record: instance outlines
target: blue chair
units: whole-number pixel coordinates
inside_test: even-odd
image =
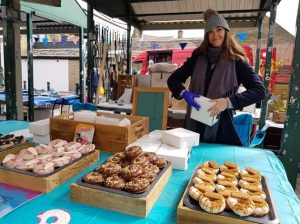
[[[243,114],[235,115],[233,118],[234,125],[239,136],[243,144],[243,146],[248,147],[254,147],[262,143],[263,140],[266,134],[266,130],[268,126],[269,125],[265,125],[261,130],[257,130],[254,134],[252,139],[251,140],[251,135],[253,128],[252,115],[247,113]]]

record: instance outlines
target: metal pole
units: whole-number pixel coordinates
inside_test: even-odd
[[[84,55],[83,51],[84,43],[83,33],[83,29],[81,26],[79,29],[79,73],[80,71],[79,78],[79,90],[80,102],[83,103],[84,103],[84,75],[83,77],[84,71]]]
[[[270,98],[269,91],[269,85],[271,73],[272,59],[273,44],[273,40],[275,35],[275,29],[276,23],[275,23],[277,7],[278,3],[279,0],[273,0],[271,7],[271,9],[269,21],[269,30],[267,44],[266,66],[266,67],[264,79],[264,85],[267,90],[267,96],[262,102],[261,107],[261,111],[259,123],[259,127],[261,128],[264,126],[266,117],[266,111],[267,103]]]
[[[3,34],[4,56],[5,80],[5,86],[6,108],[6,116],[7,120],[16,119],[23,120],[23,106],[22,83],[21,71],[20,42],[20,1],[2,0],[2,18]]]
[[[131,34],[130,36],[131,32],[131,19],[130,19],[128,24],[127,25],[127,67],[126,72],[127,74],[131,74]]]
[[[27,30],[27,58],[28,78],[28,100],[29,106],[29,121],[34,121],[34,88],[33,69],[33,49],[32,32],[33,34],[32,27],[32,13],[28,13],[26,14]]]
[[[50,89],[50,82],[47,82],[47,90],[49,93]]]
[[[281,148],[282,155],[283,155],[281,159],[285,168],[290,184],[295,188],[296,184],[298,163],[300,155],[300,143],[299,139],[300,127],[300,88],[299,90],[300,82],[300,63],[299,65],[300,57],[300,3],[298,6],[298,12],[296,25],[297,29],[295,41],[295,45],[294,58],[293,65],[294,69],[291,76],[290,90],[289,93],[287,109],[287,114],[282,135]]]
[[[87,30],[88,38],[87,47],[88,61],[87,76],[88,94],[88,102],[92,103],[93,101],[93,71],[94,63],[92,49],[93,33],[94,29],[93,12],[93,5],[89,3],[88,2],[87,21]]]
[[[260,53],[262,42],[261,35],[262,37],[262,19],[259,19],[257,26],[258,26],[257,41],[256,55],[255,70],[257,74],[259,74],[260,60]]]

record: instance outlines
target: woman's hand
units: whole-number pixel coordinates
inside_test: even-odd
[[[214,104],[210,109],[209,107],[208,112],[211,112],[211,116],[215,116],[220,114],[223,111],[228,108],[228,102],[226,98],[220,98],[218,99],[210,100],[210,102],[215,102],[215,106]]]

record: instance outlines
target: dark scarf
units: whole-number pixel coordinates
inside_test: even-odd
[[[230,60],[224,61],[224,53],[222,48],[214,48],[208,47],[207,52],[207,57],[200,55],[198,57],[194,68],[190,86],[190,91],[198,94],[203,95],[205,88],[205,78],[207,69],[209,64],[215,64],[212,75],[211,79],[207,88],[207,92],[206,97],[213,99],[221,98],[226,97],[234,93],[238,89],[238,84],[235,67],[235,60]],[[219,122],[211,127],[205,126],[204,134],[203,139],[209,142],[215,142],[216,137],[218,129]],[[197,130],[196,126],[199,126],[199,122],[192,119],[187,119],[186,127],[191,130]],[[189,106],[186,114],[190,117],[191,108]]]

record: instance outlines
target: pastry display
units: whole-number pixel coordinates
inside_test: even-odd
[[[155,153],[143,152],[141,147],[137,146],[133,146],[128,148],[125,152],[121,152],[117,153],[110,157],[106,159],[106,161],[85,176],[82,181],[86,183],[129,192],[130,193],[139,194],[144,192],[148,190],[150,186],[157,178],[162,169],[167,166],[168,162],[164,159],[157,157]],[[101,178],[101,181],[95,181],[96,178]]]
[[[188,190],[188,194],[192,200],[197,201],[200,207],[205,211],[209,213],[220,213],[225,210],[230,212],[230,211],[237,215],[242,217],[247,216],[263,216],[269,213],[269,206],[266,200],[266,193],[263,191],[261,182],[262,176],[258,171],[250,167],[240,171],[239,167],[234,163],[228,161],[220,166],[215,161],[208,161],[199,166],[191,180],[191,185]]]
[[[91,144],[83,145],[77,142],[69,142],[59,139],[55,139],[47,145],[40,144],[39,146],[26,148],[21,150],[18,155],[10,154],[6,155],[2,162],[2,165],[7,168],[11,168],[36,173],[41,175],[45,175],[51,173],[57,168],[64,166],[79,158],[83,155],[95,150],[95,145]]]
[[[27,141],[27,139],[23,136],[21,135],[17,136],[13,134],[4,135],[0,134],[0,149],[4,149],[12,146],[20,144]]]

